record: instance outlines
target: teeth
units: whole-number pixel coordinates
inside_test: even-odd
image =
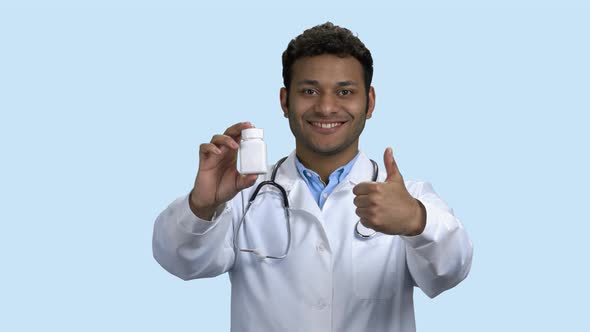
[[[334,128],[332,127],[340,126],[341,124],[340,122],[332,123],[328,123],[312,122],[312,125],[323,128]]]

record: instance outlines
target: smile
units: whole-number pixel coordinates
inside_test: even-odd
[[[313,126],[321,128],[332,128],[341,126],[344,122],[334,122],[330,123],[318,122],[310,122]]]

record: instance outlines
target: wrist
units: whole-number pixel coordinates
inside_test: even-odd
[[[415,212],[411,222],[412,227],[411,228],[406,236],[416,236],[422,234],[425,228],[426,224],[426,210],[423,204],[419,200],[414,198],[415,203]]]
[[[211,221],[215,213],[216,209],[216,207],[202,207],[195,203],[192,198],[193,191],[192,190],[188,197],[189,205],[189,206],[193,214],[197,217],[204,220]]]

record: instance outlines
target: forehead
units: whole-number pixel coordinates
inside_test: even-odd
[[[339,57],[335,55],[326,54],[318,56],[304,57],[296,60],[292,67],[292,83],[297,84],[301,81],[308,80],[312,80],[327,84],[336,82],[349,81],[353,81],[360,85],[364,85],[363,68],[360,62],[355,58],[351,56],[343,57]]]

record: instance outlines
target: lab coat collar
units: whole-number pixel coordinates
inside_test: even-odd
[[[369,158],[364,152],[360,151],[359,156],[355,163],[348,176],[348,180],[352,185],[356,185],[362,182],[367,182],[372,180],[373,174],[373,166]],[[378,182],[381,178],[381,173],[378,168]]]
[[[303,181],[300,176],[296,168],[295,161],[296,155],[294,150],[288,156],[286,160],[282,163],[277,173],[275,181],[279,184],[288,192],[292,189],[293,186],[296,181]]]
[[[307,185],[300,175],[296,168],[295,162],[296,154],[294,150],[287,158],[279,168],[275,181],[283,187],[287,192],[291,210],[292,209],[306,211],[314,216],[318,220],[322,220],[321,211],[313,197]]]
[[[288,192],[292,191],[295,185],[299,186],[301,185],[306,186],[305,182],[301,177],[295,164],[296,153],[294,149],[289,155],[283,164],[282,164],[277,173],[276,182],[278,183]],[[359,151],[359,155],[350,172],[338,187],[347,182],[353,186],[362,182],[370,181],[372,177],[373,167],[371,161],[364,152]],[[379,172],[379,179],[381,179],[381,172]]]
[[[296,151],[292,151],[280,167],[277,173],[275,181],[283,187],[287,193],[291,209],[305,211],[315,217],[320,223],[323,219],[322,212],[317,203],[314,199],[307,185],[295,166]],[[366,181],[370,181],[372,177],[373,167],[369,158],[360,150],[358,157],[349,174],[336,188],[333,193],[344,190],[351,190],[357,184]]]

